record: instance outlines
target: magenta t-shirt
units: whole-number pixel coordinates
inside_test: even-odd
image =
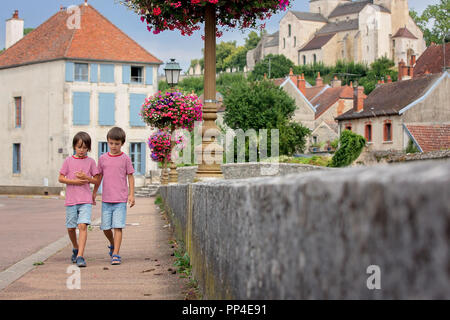
[[[60,171],[60,174],[64,175],[68,179],[73,180],[77,180],[76,172],[83,171],[87,176],[92,177],[98,174],[98,169],[94,159],[88,157],[82,158],[75,158],[74,155],[66,158],[64,162]],[[73,185],[67,185],[66,190],[66,195],[65,206],[70,206],[80,204],[93,204],[92,195],[89,183],[81,186]]]
[[[113,203],[122,203],[128,201],[128,193],[129,195],[127,176],[134,173],[134,169],[130,158],[124,153],[117,155],[112,155],[108,152],[99,157],[98,168],[99,173],[103,175],[102,202]]]

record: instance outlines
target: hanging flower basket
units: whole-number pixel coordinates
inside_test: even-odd
[[[196,30],[200,29],[199,24],[204,22],[205,16],[205,6],[208,4],[213,4],[216,10],[217,24],[226,29],[237,28],[241,29],[248,28],[254,28],[258,26],[258,20],[262,20],[267,19],[280,10],[286,10],[292,1],[288,0],[187,0],[180,1],[172,0],[161,0],[157,1],[147,0],[122,0],[121,3],[138,13],[141,17],[141,21],[147,23],[147,29],[155,34],[159,33],[166,30],[180,30],[181,34],[190,36]]]
[[[183,136],[178,136],[172,145],[171,138],[171,133],[164,131],[158,131],[152,134],[148,140],[148,145],[151,151],[151,157],[154,162],[164,163],[165,161],[170,162],[171,160],[171,156],[172,150],[174,146],[183,144]]]
[[[200,100],[197,95],[193,94],[186,95],[179,91],[162,93],[160,90],[157,94],[146,99],[141,109],[140,115],[143,121],[153,128],[158,128],[161,130],[168,130],[173,131],[177,129],[185,129],[191,132],[194,128],[195,121],[202,121],[202,105]]]

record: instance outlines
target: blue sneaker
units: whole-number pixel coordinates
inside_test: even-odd
[[[71,259],[72,263],[76,263],[76,259],[78,254],[78,249],[74,249],[72,250],[73,252]]]
[[[114,246],[108,246],[109,250],[110,248],[109,254],[111,258],[114,250]]]
[[[77,266],[81,268],[82,267],[86,267],[86,263],[84,258],[80,256],[76,258],[76,262]]]

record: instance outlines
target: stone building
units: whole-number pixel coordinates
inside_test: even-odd
[[[350,130],[365,137],[368,143],[368,151],[404,151],[411,142],[416,146],[419,151],[437,151],[450,148],[450,105],[448,93],[450,92],[450,76],[447,71],[434,74],[428,73],[411,79],[388,83],[380,85],[366,97],[363,94],[363,87],[355,88],[353,108],[335,119],[339,121],[339,132]]]
[[[332,142],[339,137],[337,120],[336,122],[335,118],[353,108],[353,91],[351,87],[346,85],[342,86],[341,81],[336,78],[328,85],[324,84],[319,72],[315,86],[308,87],[303,75],[294,75],[291,69],[290,75],[279,85],[296,101],[296,108],[293,120],[309,128],[312,132],[306,146],[309,151],[326,151],[330,147]]]
[[[1,145],[5,153],[0,162],[0,185],[25,189],[32,187],[46,187],[58,189],[63,186],[58,181],[58,173],[65,158],[73,153],[72,138],[79,131],[87,131],[92,139],[92,149],[90,156],[95,159],[108,150],[106,134],[113,126],[122,127],[127,134],[127,140],[122,150],[131,157],[136,173],[136,186],[143,185],[146,172],[157,166],[150,159],[145,143],[151,132],[139,117],[140,108],[146,97],[157,91],[157,71],[162,62],[135,42],[92,7],[86,3],[69,12],[62,9],[23,38],[23,23],[18,18],[18,11],[7,23],[7,30],[22,28],[22,32],[7,32],[7,44],[14,43],[0,55],[0,133],[2,137]],[[79,15],[79,27],[68,24],[74,13]]]
[[[283,54],[297,65],[301,65],[321,62],[327,65],[333,65],[339,60],[359,62],[369,64],[379,58],[385,56],[393,60],[397,65],[402,59],[409,62],[412,55],[419,56],[426,48],[422,33],[409,14],[408,0],[365,0],[361,1],[341,0],[310,0],[310,12],[288,11],[279,24],[278,54]],[[249,53],[247,65],[251,66],[256,56],[261,59],[256,53],[265,57],[266,53],[263,49],[261,52]]]

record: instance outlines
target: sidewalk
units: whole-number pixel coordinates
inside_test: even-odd
[[[122,260],[122,266],[111,266],[107,247],[108,243],[98,225],[94,225],[92,230],[88,232],[88,238],[85,256],[87,263],[87,268],[81,268],[81,290],[68,290],[65,282],[72,274],[66,273],[68,267],[73,266],[70,261],[72,245],[67,246],[46,260],[43,265],[38,266],[8,286],[0,292],[0,299],[72,299],[76,300],[107,299],[148,299],[169,300],[184,299],[187,288],[187,280],[179,278],[179,274],[172,274],[168,269],[173,268],[174,257],[172,256],[173,250],[169,241],[171,237],[169,229],[164,227],[167,223],[154,204],[154,198],[138,198],[135,207],[128,208],[127,225],[124,230],[122,247],[120,253]],[[97,206],[102,204],[98,201]]]

